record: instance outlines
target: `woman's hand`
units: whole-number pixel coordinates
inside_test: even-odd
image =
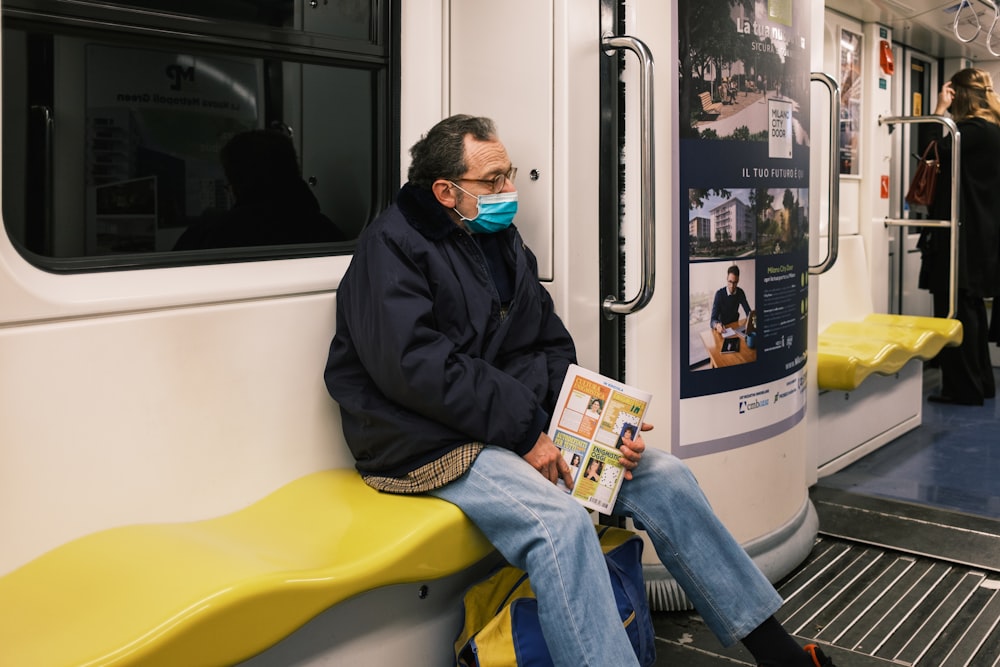
[[[939,94],[934,114],[937,115],[944,115],[949,109],[954,98],[955,92],[950,81],[948,81],[943,86]]]

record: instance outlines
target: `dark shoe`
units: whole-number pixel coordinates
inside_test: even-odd
[[[947,404],[973,406],[983,406],[983,400],[964,399],[960,399],[945,395],[928,395],[928,401],[932,403]]]
[[[825,655],[819,647],[815,644],[809,644],[804,647],[804,649],[807,653],[811,657],[815,667],[836,667],[832,659]]]

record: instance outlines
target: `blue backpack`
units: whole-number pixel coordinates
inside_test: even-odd
[[[456,663],[461,667],[552,667],[553,663],[542,635],[538,619],[537,604],[526,572],[508,565],[500,568],[485,580],[471,587],[464,596],[465,616],[464,626],[455,644]],[[620,616],[640,664],[644,667],[651,667],[655,662],[655,638],[642,573],[641,557],[644,543],[638,535],[628,530],[606,526],[598,526],[598,533],[604,553]]]

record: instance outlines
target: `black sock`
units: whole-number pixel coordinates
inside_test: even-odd
[[[760,667],[813,667],[813,661],[800,645],[793,639],[779,622],[772,615],[745,637],[741,641],[751,653]]]

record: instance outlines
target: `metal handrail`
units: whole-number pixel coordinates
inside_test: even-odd
[[[650,49],[639,39],[629,36],[619,36],[607,35],[602,38],[602,48],[609,54],[617,50],[630,50],[638,57],[641,75],[639,88],[640,108],[640,146],[641,240],[641,285],[638,293],[629,301],[622,301],[613,296],[607,296],[603,303],[604,315],[611,320],[616,314],[625,315],[637,312],[646,306],[652,298],[655,282],[655,178],[653,122],[654,118],[653,97],[653,59]]]
[[[948,318],[955,318],[958,284],[957,276],[958,272],[959,210],[961,147],[961,134],[953,120],[945,116],[931,115],[929,116],[903,116],[887,117],[879,116],[878,124],[906,124],[937,123],[945,126],[950,132],[953,138],[951,185],[951,220],[918,220],[903,218],[885,218],[884,224],[902,227],[909,226],[944,228],[951,228],[949,287],[949,309]]]
[[[829,91],[831,104],[830,109],[830,157],[828,190],[829,194],[828,209],[828,233],[827,256],[820,264],[808,266],[809,275],[819,275],[831,269],[835,263],[839,252],[839,197],[840,180],[839,167],[840,137],[839,128],[841,103],[840,96],[839,84],[833,77],[821,72],[812,72],[811,81],[824,84]]]

